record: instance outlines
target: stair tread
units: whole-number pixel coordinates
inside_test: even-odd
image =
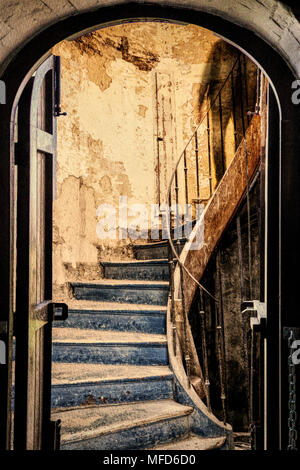
[[[83,310],[99,312],[113,311],[125,311],[132,312],[139,311],[160,312],[164,313],[167,311],[167,307],[162,305],[137,304],[131,303],[111,302],[88,300],[84,300],[70,299],[68,303],[69,310],[79,311]]]
[[[169,443],[162,444],[147,450],[210,450],[217,449],[223,446],[226,440],[226,436],[216,437],[214,438],[198,436],[198,435],[191,434],[191,435],[183,439],[174,441]]]
[[[152,366],[120,365],[89,364],[75,363],[56,363],[54,362],[52,366],[52,385],[68,384],[69,385],[78,383],[97,382],[131,379],[140,379],[152,377],[166,377],[173,374],[168,366]]]
[[[135,259],[131,260],[111,261],[101,261],[101,264],[105,266],[132,265],[141,265],[141,266],[149,264],[153,264],[153,265],[162,263],[167,265],[168,263],[168,259],[166,258],[162,258],[160,259],[138,260]]]
[[[82,343],[117,344],[121,343],[125,344],[144,343],[154,343],[167,344],[166,335],[135,332],[129,332],[105,330],[97,330],[73,328],[53,328],[53,343]]]
[[[161,400],[115,405],[86,406],[68,409],[54,410],[52,413],[52,420],[62,419],[62,428],[61,435],[62,445],[66,442],[75,442],[135,427],[167,419],[188,415],[193,411],[193,407],[182,405],[170,399],[168,400]]]
[[[153,245],[154,247],[158,246],[163,245],[161,246],[166,246],[169,244],[169,240],[165,239],[166,240],[161,240],[157,241],[142,243],[133,245],[133,250],[137,248],[151,248]],[[179,239],[180,243],[186,243],[187,239],[187,238],[184,237]],[[175,243],[176,245],[177,239],[172,239],[174,245]]]
[[[103,279],[100,280],[89,281],[83,282],[85,281],[78,282],[80,281],[69,282],[74,286],[103,286],[132,286],[165,287],[169,287],[169,281],[142,280],[135,280]]]

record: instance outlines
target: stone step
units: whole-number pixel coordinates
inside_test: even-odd
[[[96,406],[90,406],[61,410],[55,410],[52,414],[52,420],[62,419],[61,450],[125,450],[144,449],[188,435],[189,431],[189,415],[194,411],[192,407],[179,404],[172,400],[158,400],[139,403],[120,405]]]
[[[133,252],[137,260],[145,260],[164,259],[168,259],[168,240],[162,240],[164,241],[142,244],[137,244],[133,245]],[[179,246],[179,252],[181,252],[187,239],[181,239]],[[176,246],[176,241],[173,240],[174,245]]]
[[[87,364],[65,363],[53,363],[52,374],[52,389],[51,400],[53,408],[70,407],[91,404],[103,405],[130,402],[136,402],[161,399],[168,399],[173,397],[173,376],[171,370],[166,366],[146,366]]]
[[[117,279],[140,280],[158,280],[165,281],[169,280],[169,267],[167,259],[157,259],[153,260],[139,260],[133,261],[111,262],[100,262],[104,270],[104,277],[108,279]]]
[[[166,334],[166,306],[155,306],[139,304],[131,304],[107,302],[81,301],[72,300],[68,302],[69,310],[69,315],[66,321],[57,322],[56,326],[62,328],[77,328],[84,329],[130,331],[158,334]]]
[[[141,304],[162,305],[167,305],[169,283],[160,281],[142,281],[106,280],[105,279],[100,281],[84,282],[70,282],[75,299],[82,300],[87,300],[116,302]]]
[[[109,331],[85,330],[74,328],[53,328],[53,339],[52,356],[54,362],[77,363],[120,364],[151,365],[168,365],[168,360],[167,341],[165,335],[159,335],[142,333]]]
[[[159,445],[147,450],[153,450],[157,451],[162,450],[205,450],[203,451],[212,450],[217,450],[222,448],[226,442],[226,436],[216,437],[215,438],[203,437],[193,434],[182,439],[180,439],[172,442]]]

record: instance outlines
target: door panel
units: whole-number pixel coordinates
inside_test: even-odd
[[[55,306],[52,301],[52,208],[54,173],[56,154],[56,107],[60,104],[55,102],[55,84],[59,83],[57,64],[59,58],[51,55],[37,70],[25,89],[19,102],[18,117],[19,138],[16,151],[18,170],[17,237],[16,329],[16,374],[15,397],[15,449],[55,449],[54,427],[50,420],[51,402],[51,363],[52,321],[54,320]],[[64,306],[64,319],[67,307]]]

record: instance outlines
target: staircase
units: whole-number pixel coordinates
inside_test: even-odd
[[[203,339],[202,366],[200,364],[188,318],[192,301],[198,288],[218,302],[199,282],[211,256],[247,191],[259,164],[263,123],[257,114],[250,121],[244,101],[240,57],[239,57],[183,151],[173,171],[166,199],[171,207],[180,203],[200,204],[203,200],[200,191],[200,164],[207,157],[209,197],[201,217],[196,220],[188,240],[175,241],[171,216],[169,221],[168,240],[134,246],[134,259],[118,262],[102,262],[104,279],[91,282],[71,282],[74,299],[69,304],[69,319],[53,330],[52,420],[62,419],[61,449],[121,450],[134,449],[200,450],[233,448],[232,428],[226,422],[226,406],[223,346],[224,333],[221,320],[217,318],[218,346],[215,354],[219,365],[220,396],[224,422],[220,422],[212,413],[210,404],[207,348]],[[226,96],[232,96],[234,131],[234,138],[231,163],[226,167],[222,121],[221,96],[227,86]],[[213,189],[213,159],[218,153],[217,146],[221,157],[222,176]],[[211,138],[212,117],[219,115],[221,142]],[[207,152],[200,153],[198,143],[201,128],[207,135]],[[205,321],[201,328],[202,339],[206,332]],[[205,319],[205,311],[201,308],[199,313]],[[180,181],[184,184],[180,191]]]
[[[69,304],[69,319],[53,329],[52,420],[62,419],[61,440],[61,449],[121,450],[130,449],[196,449],[203,450],[225,448],[229,446],[226,432],[207,416],[202,419],[201,430],[197,424],[197,412],[192,401],[181,388],[169,365],[169,356],[166,335],[166,319],[169,285],[168,278],[167,241],[143,245],[136,245],[134,251],[136,259],[120,262],[103,262],[104,279],[94,282],[75,282],[71,284],[74,298]]]

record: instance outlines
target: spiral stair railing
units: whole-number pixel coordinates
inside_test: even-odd
[[[227,76],[214,97],[210,99],[210,105],[186,144],[178,160],[172,173],[167,192],[167,199],[170,210],[167,225],[167,231],[169,246],[169,261],[170,283],[169,299],[170,307],[170,317],[172,332],[173,353],[175,357],[177,349],[176,344],[179,338],[176,323],[175,312],[178,308],[178,302],[175,296],[174,276],[176,267],[178,267],[180,287],[180,311],[183,322],[183,335],[181,339],[185,369],[189,387],[191,387],[191,358],[190,351],[193,340],[185,303],[184,272],[188,280],[194,282],[199,290],[199,300],[198,304],[202,337],[202,367],[200,371],[202,386],[199,393],[200,398],[205,398],[207,409],[211,412],[210,386],[205,321],[205,312],[203,296],[207,295],[215,303],[217,359],[219,372],[220,394],[222,405],[224,425],[227,421],[226,398],[226,373],[222,299],[216,297],[198,281],[180,259],[179,237],[175,246],[172,238],[176,232],[173,222],[175,214],[176,224],[181,220],[181,228],[184,227],[181,216],[178,211],[178,206],[180,201],[179,192],[179,175],[180,165],[183,164],[183,200],[187,208],[191,206],[189,194],[193,185],[196,189],[196,211],[199,216],[199,206],[205,199],[200,200],[200,166],[201,152],[198,136],[203,128],[207,135],[207,146],[206,150],[209,188],[209,197],[206,197],[206,201],[211,199],[221,180],[217,180],[213,191],[212,160],[213,140],[216,136],[212,135],[216,130],[216,125],[213,121],[219,120],[219,134],[217,144],[221,161],[221,179],[226,171],[226,163],[224,114],[232,116],[234,131],[233,156],[243,139],[246,147],[246,131],[250,121],[250,114],[257,114],[258,107],[257,103],[254,113],[249,112],[248,88],[245,56],[239,54]],[[194,179],[189,177],[189,165],[192,161],[194,155],[195,185],[189,183]],[[171,209],[173,200],[175,199],[175,211]],[[219,271],[219,261],[217,256],[217,271]],[[247,148],[245,147],[246,161],[247,165]],[[233,106],[228,108],[228,102]],[[241,69],[244,68],[244,75]]]

